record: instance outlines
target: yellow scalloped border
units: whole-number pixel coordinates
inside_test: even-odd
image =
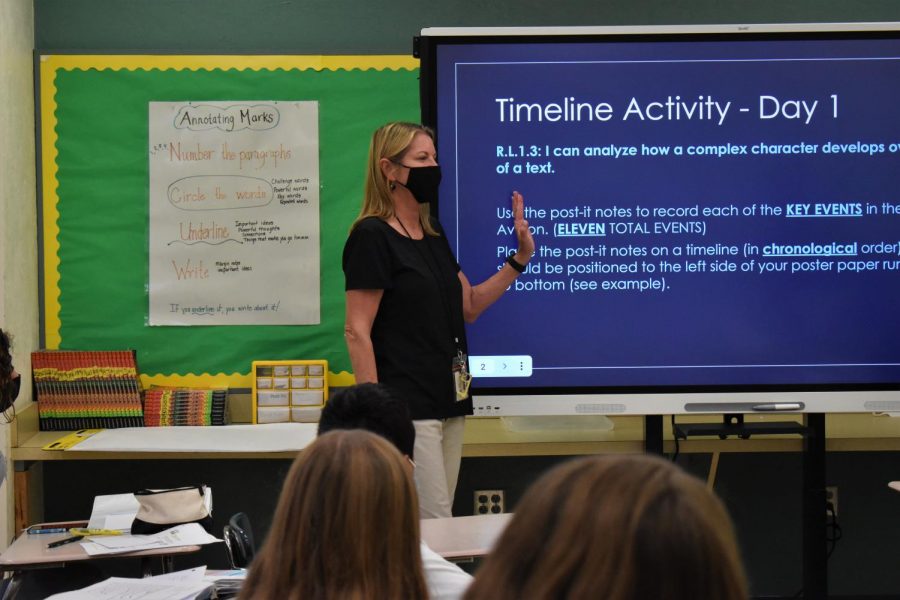
[[[39,58],[39,75],[40,87],[42,200],[44,257],[43,261],[45,348],[58,349],[61,342],[60,321],[58,196],[55,75],[58,70],[97,69],[128,70],[149,69],[202,70],[227,69],[246,70],[351,70],[418,69],[419,59],[401,55],[111,55],[46,55]],[[251,387],[250,372],[246,373],[140,375],[143,386],[155,385]],[[352,374],[345,372],[329,374],[329,386],[352,385],[355,380]]]
[[[252,380],[251,373],[235,373],[229,374],[225,373],[211,374],[207,373],[199,374],[156,374],[152,375],[144,374],[139,375],[143,389],[153,386],[209,387],[219,387],[252,388]],[[356,382],[354,375],[346,371],[338,373],[328,372],[328,387],[343,387],[352,385]]]

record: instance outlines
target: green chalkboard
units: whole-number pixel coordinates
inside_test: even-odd
[[[145,382],[181,384],[212,380],[240,386],[252,360],[327,359],[333,377],[351,369],[343,340],[344,302],[341,252],[350,225],[359,210],[369,137],[374,129],[389,120],[416,120],[419,112],[417,68],[282,68],[289,57],[274,57],[277,68],[71,68],[78,61],[67,56],[68,63],[48,67],[41,80],[54,92],[42,105],[42,130],[42,143],[54,145],[43,150],[45,269],[47,347],[84,350],[134,348]],[[189,101],[312,100],[319,101],[321,273],[321,324],[309,326],[232,326],[148,327],[148,105],[149,101]],[[118,57],[111,65],[147,64],[139,57]],[[242,64],[239,57],[217,57],[224,66]],[[86,64],[103,63],[103,57],[82,57]],[[381,57],[387,65],[393,57]]]

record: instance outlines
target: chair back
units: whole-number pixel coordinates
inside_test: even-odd
[[[242,512],[238,512],[231,517],[223,529],[223,535],[230,562],[232,568],[248,568],[255,554],[255,545],[252,530],[248,516]]]

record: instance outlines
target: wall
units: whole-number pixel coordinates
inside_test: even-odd
[[[474,0],[445,0],[440,2],[341,0],[40,0],[35,0],[36,48],[54,50],[156,50],[336,54],[410,54],[412,37],[424,26],[520,26],[694,24],[733,23],[880,21],[900,20],[900,6],[892,0],[859,0],[851,3],[838,0],[652,0],[564,0],[552,3],[541,0],[497,0],[491,3]]]
[[[0,282],[0,327],[13,335],[13,362],[25,382],[30,382],[30,352],[37,348],[38,334],[37,262],[34,142],[34,103],[32,77],[33,9],[31,0],[4,0],[0,5],[0,71],[3,75],[0,81],[0,121]],[[5,548],[13,535],[12,484],[8,481],[0,487],[0,548]],[[9,454],[10,444],[10,427],[3,422],[0,426],[0,448],[8,477],[12,476]],[[31,401],[31,386],[25,383],[22,387],[17,405],[24,406]]]

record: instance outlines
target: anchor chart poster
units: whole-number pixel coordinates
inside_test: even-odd
[[[246,101],[190,102],[149,102],[149,326],[318,324],[320,320],[319,185],[318,103],[309,101]]]

